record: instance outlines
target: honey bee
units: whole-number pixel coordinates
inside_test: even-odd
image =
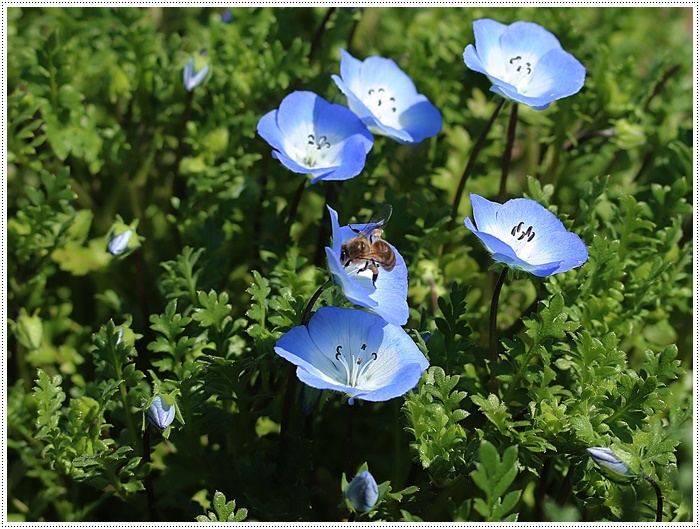
[[[359,230],[349,226],[357,235],[342,245],[340,259],[345,269],[352,264],[359,265],[355,272],[359,273],[368,270],[372,271],[372,282],[375,286],[380,267],[388,272],[395,268],[396,258],[394,251],[390,245],[381,238],[383,231],[382,227],[388,222],[392,212],[392,206],[387,204],[375,213],[363,229]]]

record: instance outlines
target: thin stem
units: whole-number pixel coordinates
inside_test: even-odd
[[[663,514],[663,496],[660,488],[656,481],[646,474],[644,474],[643,479],[650,483],[652,487],[653,487],[657,497],[656,522],[662,522]]]
[[[354,405],[347,405],[347,424],[346,447],[346,465],[347,471],[349,476],[354,476],[355,470],[353,463],[353,425]]]
[[[303,193],[309,179],[305,177],[297,189],[290,203],[286,222],[290,228],[294,221]]]
[[[151,469],[149,468],[144,481],[144,485],[146,492],[150,522],[157,522],[158,520],[157,512],[155,508],[155,499],[151,473]],[[149,464],[151,459],[150,448],[150,434],[151,430],[150,423],[146,421],[143,437],[143,460],[144,464]]]
[[[280,425],[280,441],[278,457],[281,462],[285,454],[286,440],[286,435],[288,431],[290,422],[292,405],[296,386],[296,366],[291,364],[288,373]],[[302,316],[301,325],[307,325],[310,319],[313,307],[325,288],[333,282],[329,280],[319,287],[309,300]]]
[[[330,18],[337,8],[338,7],[333,6],[328,9],[324,17],[316,31],[313,37],[309,53],[307,58],[310,61],[319,44],[328,22]]]
[[[301,325],[308,325],[313,307],[325,288],[329,286],[332,282],[330,279],[320,286],[310,299],[304,311],[301,322]]]
[[[506,192],[506,181],[509,173],[516,130],[518,113],[518,104],[514,102],[512,109],[507,134],[507,141],[503,161],[503,166],[498,198],[498,202],[503,202]]]
[[[181,199],[185,196],[186,187],[184,182],[180,180],[179,173],[179,168],[182,157],[185,131],[187,122],[188,122],[191,110],[194,93],[194,88],[192,91],[188,91],[186,96],[185,105],[178,134],[178,144],[176,152],[175,162],[173,174],[173,196]]]
[[[491,362],[495,364],[498,355],[497,316],[498,302],[501,290],[507,275],[508,267],[504,268],[499,277],[495,286],[491,303],[489,324],[490,334],[490,354]],[[492,372],[491,387],[492,390],[496,395],[498,391],[498,381]]]
[[[478,154],[492,125],[506,100],[502,98],[497,105],[494,111],[474,146],[470,155],[467,165],[459,183],[453,202],[450,222],[448,226],[450,229],[453,225],[457,215],[466,182],[472,171]]]
[[[149,318],[148,298],[146,294],[142,262],[142,258],[140,249],[136,249],[133,253],[134,258],[140,302],[143,320],[146,330],[146,339],[149,343],[151,341],[150,336],[151,332],[148,324]]]
[[[325,201],[322,213],[322,218],[319,227],[315,253],[313,262],[317,266],[322,266],[326,255],[324,249],[331,235],[330,224],[330,216],[326,205],[337,202],[338,190],[336,184],[339,188],[343,181],[326,181],[326,186]]]

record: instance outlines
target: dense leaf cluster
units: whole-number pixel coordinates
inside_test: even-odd
[[[664,521],[692,520],[692,135],[692,10],[681,8],[304,8],[236,7],[227,23],[222,8],[8,8],[7,121],[7,496],[9,521],[338,521],[348,516],[338,485],[364,461],[380,485],[381,501],[364,519],[376,521],[653,521],[656,495],[645,481],[617,484],[598,472],[585,451],[592,446],[612,447],[635,473],[652,477],[664,491]],[[588,245],[589,259],[581,268],[546,278],[509,274],[498,304],[498,355],[489,353],[489,308],[496,279],[488,253],[460,222],[470,211],[466,198],[451,223],[451,203],[473,146],[498,102],[486,77],[467,70],[461,58],[465,46],[473,42],[472,21],[487,17],[506,23],[527,19],[548,28],[588,69],[583,91],[540,112],[521,106],[507,195],[532,197],[553,212]],[[392,402],[347,404],[340,396],[303,387],[273,348],[280,336],[300,323],[309,299],[328,280],[324,249],[330,237],[326,203],[350,222],[364,222],[385,202],[395,211],[383,234],[405,257],[409,274],[409,333],[432,364],[415,390]],[[343,98],[329,77],[338,70],[341,47],[359,58],[378,55],[394,59],[444,116],[441,134],[411,147],[377,137],[363,172],[351,180],[310,185],[269,157],[269,147],[255,132],[258,119],[301,86],[339,104]],[[508,118],[501,114],[488,134],[466,188],[492,200],[497,197]],[[156,393],[175,398],[177,418],[163,433],[144,421],[144,411]],[[107,252],[108,235],[115,224],[139,222],[131,252],[116,259]],[[182,84],[182,69],[195,56],[209,64],[211,74],[190,93]],[[315,306],[350,306],[336,287],[325,289]]]

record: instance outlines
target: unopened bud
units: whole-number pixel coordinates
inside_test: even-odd
[[[377,484],[370,472],[365,470],[356,475],[348,485],[345,490],[345,497],[351,504],[356,511],[361,512],[365,512],[371,510],[377,502],[379,494]]]
[[[631,477],[636,475],[636,473],[630,469],[628,465],[622,461],[619,457],[614,454],[610,448],[602,447],[587,448],[588,454],[599,467],[613,472],[616,474],[627,477]]]
[[[160,396],[156,396],[153,400],[150,406],[146,412],[146,416],[153,425],[162,430],[170,426],[174,419],[176,410],[174,404],[169,404]]]

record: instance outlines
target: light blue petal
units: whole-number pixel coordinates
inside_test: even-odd
[[[434,136],[440,132],[442,128],[442,116],[438,109],[424,96],[419,96],[416,102],[399,116],[399,120],[404,130],[410,134],[411,140],[404,143],[418,143],[427,138]]]
[[[610,448],[600,447],[587,448],[588,455],[600,466],[608,469],[618,474],[625,476],[632,476],[636,473],[630,469],[623,461],[614,454]]]
[[[484,198],[479,195],[471,193],[470,196],[470,200],[472,207],[472,213],[478,230],[489,233],[494,233],[497,225],[497,216],[503,205]]]
[[[381,268],[374,287],[371,283],[371,278],[355,275],[349,275],[340,260],[342,245],[356,236],[358,232],[363,230],[365,224],[339,227],[337,213],[332,208],[328,207],[332,225],[332,248],[325,248],[329,270],[349,301],[371,310],[389,322],[401,326],[408,322],[409,312],[407,301],[408,283],[408,273],[404,259],[394,246],[388,243],[394,252],[396,257],[395,267],[390,271]]]
[[[369,297],[375,302],[375,306],[369,308],[389,322],[399,326],[405,325],[409,317],[409,310],[407,302],[408,282],[408,274],[406,265],[404,259],[394,246],[388,243],[396,255],[396,263],[393,269],[389,271],[380,268],[379,274],[375,283],[376,289]]]
[[[500,45],[500,38],[508,26],[491,19],[481,19],[473,22],[473,28],[475,39],[475,48],[468,52],[469,46],[467,46],[463,55],[465,62],[469,68],[485,74],[490,77],[495,76],[500,78],[503,74],[505,65]]]
[[[527,56],[539,58],[543,56],[548,52],[552,50],[562,50],[561,45],[557,38],[550,32],[541,26],[535,23],[522,21],[518,21],[506,27],[500,38],[500,45],[503,55],[506,59],[520,55],[524,57]]]
[[[580,91],[584,84],[586,71],[583,65],[571,54],[563,50],[552,50],[543,56],[537,64],[534,71],[536,75],[528,88],[529,95],[534,97],[537,93],[537,98],[544,101],[554,101],[575,94]]]
[[[391,88],[397,100],[405,100],[410,101],[418,94],[415,85],[408,75],[400,69],[398,65],[391,59],[375,56],[367,58],[363,61],[360,74],[361,80],[361,85],[367,89],[382,86]]]
[[[361,80],[360,82],[362,62],[361,60],[355,58],[344,49],[340,49],[341,55],[340,72],[344,83],[346,83],[351,92],[352,89],[360,86]]]
[[[284,151],[284,138],[277,123],[277,118],[278,110],[272,110],[260,118],[257,127],[257,133],[275,149],[280,151]]]
[[[295,91],[285,97],[280,104],[277,119],[277,123],[281,134],[285,141],[291,145],[305,145],[308,141],[308,135],[314,133],[314,123],[316,115],[325,107],[330,104],[315,93],[307,91]]]

